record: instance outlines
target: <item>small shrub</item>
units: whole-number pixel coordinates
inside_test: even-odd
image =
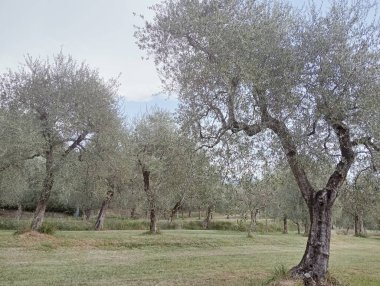
[[[21,228],[26,228],[28,225],[29,227],[30,222],[29,220],[25,220],[7,219],[1,219],[0,222],[0,229],[5,230],[18,230]]]
[[[264,283],[263,285],[276,285],[274,282],[288,278],[288,271],[284,265],[282,263],[281,265],[275,266],[274,270],[273,270],[271,278]]]
[[[236,230],[239,231],[243,232],[247,231],[247,226],[244,220],[238,220],[237,223]]]
[[[182,229],[193,230],[202,230],[203,228],[202,221],[187,221],[189,222],[184,222],[182,227],[184,228]]]
[[[14,233],[14,235],[20,235],[31,231],[31,230],[30,226],[21,225]]]
[[[57,229],[56,225],[55,225],[51,223],[44,223],[39,230],[40,233],[42,233],[50,235],[56,234],[54,233],[58,230]]]

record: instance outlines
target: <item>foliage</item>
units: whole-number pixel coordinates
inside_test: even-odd
[[[57,227],[54,225],[56,224],[44,222],[39,230],[40,233],[42,233],[50,235],[56,234],[54,233],[57,231]]]

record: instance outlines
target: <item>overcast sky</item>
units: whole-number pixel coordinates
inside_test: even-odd
[[[164,100],[164,97],[151,96],[160,92],[160,83],[154,65],[151,61],[142,60],[143,52],[138,49],[133,36],[134,30],[133,25],[142,25],[142,21],[139,17],[133,16],[133,12],[144,15],[146,19],[151,19],[153,15],[148,7],[161,1],[154,0],[0,0],[0,73],[4,72],[7,68],[16,69],[23,60],[24,55],[28,53],[33,56],[47,57],[57,53],[62,49],[64,53],[70,54],[79,61],[85,60],[91,67],[98,68],[101,75],[105,78],[116,77],[121,73],[120,82],[120,95],[126,99],[126,113],[144,112],[148,106],[156,103],[160,106],[173,110],[176,105],[176,99]],[[295,5],[302,5],[306,0],[292,0]]]
[[[4,72],[8,68],[15,69],[23,62],[24,56],[28,53],[33,56],[47,57],[57,53],[62,49],[64,53],[70,54],[79,61],[85,60],[91,67],[98,68],[101,75],[105,78],[116,77],[121,73],[120,82],[120,95],[127,99],[127,109],[132,108],[134,112],[143,112],[146,108],[146,102],[167,105],[169,109],[174,110],[175,100],[164,101],[151,95],[160,92],[160,83],[154,65],[151,61],[142,60],[143,52],[138,49],[133,36],[134,30],[133,25],[142,25],[142,21],[139,17],[133,16],[133,12],[144,15],[148,19],[152,18],[152,12],[146,8],[160,1],[156,0],[34,0],[0,0],[0,73]]]

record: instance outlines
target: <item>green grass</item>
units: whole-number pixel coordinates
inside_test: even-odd
[[[144,235],[144,231],[57,231],[53,237],[42,234],[32,234],[13,235],[14,231],[0,231],[0,285],[166,285],[260,285],[272,277],[275,269],[283,268],[288,269],[299,261],[302,255],[306,240],[304,237],[293,234],[286,235],[280,234],[255,235],[249,239],[245,233],[228,231],[180,230],[167,230],[156,236]],[[356,238],[347,236],[333,235],[330,268],[334,276],[351,285],[380,285],[380,240],[376,238]]]

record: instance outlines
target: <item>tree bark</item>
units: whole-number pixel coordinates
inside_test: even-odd
[[[360,215],[356,213],[354,217],[354,228],[355,236],[363,236],[364,234],[364,230],[363,217]]]
[[[17,207],[16,218],[18,222],[21,218],[23,210],[22,208],[22,204],[20,203],[18,203],[17,205],[18,209]]]
[[[306,218],[304,222],[304,236],[308,236],[309,234],[310,228],[310,224],[308,219]]]
[[[53,162],[53,151],[52,146],[46,153],[46,161],[45,165],[46,171],[46,175],[43,184],[43,188],[37,203],[37,205],[31,225],[31,229],[34,231],[38,231],[41,227],[43,222],[46,209],[47,205],[51,192],[54,183]]]
[[[157,227],[157,220],[155,208],[150,208],[150,233],[155,234],[156,234],[158,230]]]
[[[323,285],[328,268],[330,249],[331,228],[332,218],[332,206],[327,197],[327,190],[317,191],[313,197],[312,201],[309,205],[309,209],[311,225],[305,252],[301,261],[298,265],[291,269],[291,273],[293,277],[300,277],[306,280],[314,281],[318,285]]]
[[[295,223],[297,227],[297,234],[300,234],[300,222],[298,221]]]
[[[136,209],[136,207],[132,207],[130,214],[131,219],[135,219]]]
[[[256,231],[257,218],[258,212],[259,214],[259,209],[255,209],[250,211],[250,215],[251,219],[249,228],[248,232],[248,236],[251,236],[251,233]]]
[[[177,201],[173,208],[172,208],[170,216],[170,223],[172,223],[172,222],[174,218],[174,217],[181,208],[184,198],[183,196],[179,201]]]
[[[91,211],[92,213],[91,209],[86,208],[86,209],[83,210],[83,220],[89,221],[87,220],[89,220],[91,216]]]
[[[316,192],[310,182],[301,163],[293,137],[285,123],[271,116],[266,105],[265,97],[259,95],[260,103],[262,110],[262,120],[268,128],[272,130],[278,137],[284,150],[288,163],[303,197],[308,206],[311,226],[304,256],[299,264],[290,270],[293,277],[302,277],[306,283],[306,278],[319,285],[323,285],[328,269],[331,228],[332,207],[338,194],[339,189],[345,181],[348,172],[354,162],[355,156],[351,139],[349,127],[340,119],[331,117],[331,114],[326,114],[325,119],[334,131],[339,144],[341,157],[333,172],[329,178],[325,187],[323,190]],[[255,131],[261,131],[261,126],[257,129],[256,127]]]
[[[144,190],[147,196],[148,201],[150,225],[149,229],[150,233],[155,234],[158,232],[157,225],[157,220],[155,202],[154,196],[151,189],[150,188],[150,172],[144,168],[142,170],[144,182]]]
[[[205,229],[209,229],[209,226],[212,214],[212,208],[214,208],[210,205],[209,205],[206,212],[206,217],[204,221],[203,222],[203,228]]]
[[[287,215],[285,214],[283,218],[283,232],[284,234],[288,234],[288,224]]]
[[[107,209],[108,209],[110,202],[111,201],[114,194],[114,192],[112,191],[107,191],[106,197],[105,198],[102,203],[102,205],[99,211],[95,225],[95,230],[99,230],[103,229],[103,226]]]

